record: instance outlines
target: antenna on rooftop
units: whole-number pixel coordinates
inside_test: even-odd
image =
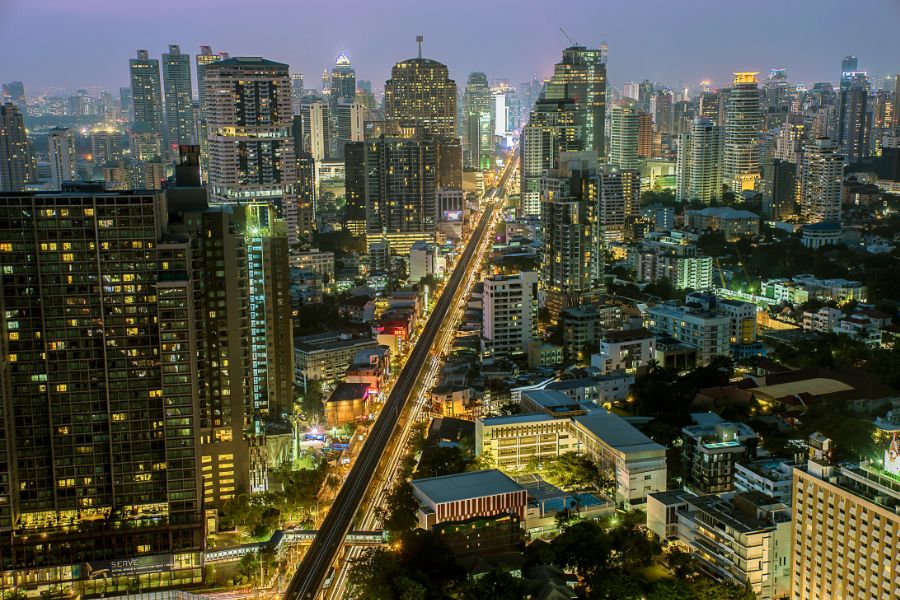
[[[424,41],[424,36],[422,35],[417,35],[416,37],[416,41],[418,45],[418,58],[422,60],[422,45]]]

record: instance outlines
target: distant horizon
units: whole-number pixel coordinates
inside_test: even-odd
[[[306,88],[320,88],[323,68],[330,70],[339,54],[346,51],[359,79],[368,80],[380,91],[394,64],[417,55],[415,36],[424,35],[424,56],[446,63],[461,90],[470,72],[483,71],[489,80],[506,79],[512,85],[549,76],[569,41],[560,26],[579,44],[597,48],[605,39],[609,46],[609,75],[612,86],[647,79],[679,89],[708,79],[715,89],[728,84],[733,71],[758,71],[762,80],[772,68],[786,68],[791,82],[838,82],[841,59],[848,54],[859,57],[859,69],[878,79],[900,73],[900,1],[873,0],[858,8],[831,0],[757,1],[751,11],[739,12],[726,3],[709,0],[686,0],[677,4],[656,0],[633,4],[588,3],[558,15],[560,6],[528,0],[509,5],[461,0],[448,9],[409,0],[390,0],[387,7],[358,0],[347,0],[337,12],[326,5],[303,5],[279,0],[262,4],[258,20],[246,17],[246,5],[232,0],[188,4],[159,0],[150,13],[146,5],[114,4],[108,0],[81,0],[75,4],[56,0],[2,0],[0,7],[0,53],[9,58],[0,72],[0,82],[23,81],[28,95],[47,89],[66,91],[128,87],[128,61],[141,48],[157,59],[174,43],[193,57],[203,44],[235,56],[260,56],[289,64],[292,73],[303,73]],[[594,32],[582,23],[598,23]]]

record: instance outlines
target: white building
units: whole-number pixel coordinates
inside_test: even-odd
[[[733,86],[728,90],[725,109],[725,127],[723,157],[723,181],[732,191],[738,194],[746,190],[754,190],[760,177],[759,135],[763,124],[761,94],[758,87],[757,72],[736,72],[734,77]]]
[[[602,236],[606,243],[624,241],[624,233],[627,219],[639,216],[641,179],[640,174],[634,170],[617,170],[599,173],[600,191],[599,213]]]
[[[840,320],[844,318],[845,313],[839,309],[825,306],[815,311],[807,311],[803,313],[803,330],[821,333],[828,333],[834,330],[838,325]]]
[[[839,223],[841,219],[841,201],[843,182],[843,158],[835,141],[828,138],[818,138],[812,143],[808,143],[804,148],[800,181],[801,192],[800,197],[801,217],[808,223],[828,222]]]
[[[702,256],[684,256],[669,254],[663,254],[656,257],[655,266],[655,275],[651,281],[658,281],[665,278],[670,280],[675,288],[680,289],[709,290],[712,286],[712,269],[713,261],[712,257]]]
[[[693,121],[690,133],[680,135],[678,139],[678,150],[676,162],[676,198],[683,201],[698,200],[707,203],[720,197],[722,192],[722,171],[723,129],[715,124],[710,118],[698,117]]]
[[[425,277],[432,276],[443,278],[446,271],[446,258],[442,256],[438,246],[432,243],[420,240],[413,243],[411,247],[409,258],[409,278],[410,282],[418,282]]]
[[[487,357],[524,352],[529,342],[537,337],[537,299],[538,273],[531,271],[525,271],[513,276],[497,275],[484,279],[482,349],[483,355]]]
[[[793,470],[793,464],[781,460],[764,459],[746,463],[735,463],[734,486],[736,491],[758,492],[768,495],[789,506],[791,502],[791,497]]]
[[[321,251],[317,248],[313,248],[308,251],[293,253],[289,256],[290,265],[299,269],[313,272],[319,275],[326,284],[334,281],[335,264],[334,253],[330,251]]]
[[[638,151],[639,123],[638,113],[633,106],[614,105],[611,110],[610,123],[610,142],[609,163],[620,169],[637,169],[639,165]]]
[[[730,356],[730,329],[731,321],[729,317],[705,311],[694,310],[686,307],[661,304],[649,309],[645,317],[645,326],[656,335],[669,336],[696,349],[698,365],[705,365],[717,356]]]
[[[599,369],[601,373],[605,375],[617,371],[633,374],[647,367],[655,355],[655,338],[647,329],[639,329],[635,330],[625,330],[606,333],[599,341],[599,353],[591,356],[591,364]]]
[[[73,130],[66,128],[53,128],[48,135],[48,148],[50,163],[51,180],[50,187],[54,190],[61,190],[63,182],[75,181],[77,177],[75,141]]]

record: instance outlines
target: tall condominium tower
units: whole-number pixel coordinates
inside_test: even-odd
[[[578,123],[578,115],[575,103],[570,100],[537,100],[529,122],[523,129],[520,156],[521,166],[520,170],[521,210],[524,215],[540,215],[541,188],[540,179],[545,170],[558,168],[560,152],[582,150],[584,146],[581,127]]]
[[[0,373],[0,430],[4,439],[0,452],[0,523],[1,588],[40,584],[64,587],[81,596],[111,594],[121,589],[188,585],[202,581],[204,530],[199,443],[196,311],[190,240],[165,235],[166,209],[163,193],[109,192],[99,186],[72,192],[7,195],[0,210],[0,248],[4,254],[0,303],[3,307]]]
[[[433,238],[435,219],[435,198],[437,169],[436,142],[431,137],[407,138],[382,136],[366,143],[366,203],[367,243],[372,244],[384,238],[389,242],[392,254],[407,255],[414,241],[427,240]]]
[[[837,141],[844,156],[844,160],[850,165],[870,155],[871,112],[869,110],[869,103],[868,90],[863,82],[854,80],[847,83],[847,87],[840,90],[839,101],[838,132]]]
[[[819,138],[805,146],[802,158],[800,203],[801,215],[806,222],[841,222],[841,203],[843,176],[843,158],[840,154],[838,144],[829,138]]]
[[[64,182],[74,182],[77,178],[75,136],[73,130],[66,128],[52,128],[48,136],[48,152],[50,161],[51,181],[51,189],[60,191]]]
[[[723,135],[722,128],[715,125],[713,119],[699,117],[694,120],[690,134],[679,135],[676,165],[676,199],[683,201],[700,201],[709,204],[712,200],[720,198],[722,191],[722,171]]]
[[[632,105],[617,105],[612,107],[610,121],[610,139],[609,162],[613,166],[624,169],[634,169],[638,167],[639,116]]]
[[[850,87],[850,83],[858,68],[858,60],[856,56],[849,55],[843,58],[841,64],[841,70],[840,89],[845,89]]]
[[[572,160],[564,156],[558,169],[548,170],[541,179],[541,198],[540,202],[544,249],[541,261],[541,282],[546,294],[546,306],[554,320],[564,308],[598,301],[603,289],[600,221],[598,215],[599,181],[595,173],[596,160],[592,155],[586,160],[582,160],[581,153],[572,153]]]
[[[367,144],[363,142],[353,142],[345,145],[344,161],[345,165],[345,226],[354,237],[366,236],[366,150]]]
[[[493,357],[523,353],[531,341],[538,338],[538,273],[533,271],[523,271],[513,275],[493,275],[483,280],[484,291],[483,295],[484,315],[481,340],[482,356]]]
[[[601,238],[604,243],[617,242],[623,242],[625,238],[625,228],[628,221],[640,215],[640,206],[641,178],[638,170],[627,170],[609,169],[598,174],[599,180],[599,198],[597,214],[599,219]]]
[[[334,129],[334,146],[331,156],[336,159],[343,159],[346,143],[364,141],[365,119],[365,105],[350,99],[344,98],[337,101],[333,115]]]
[[[147,50],[138,50],[136,59],[129,60],[133,110],[133,127],[135,131],[142,133],[154,133],[163,141],[165,135],[159,61],[155,59],[150,59]]]
[[[900,129],[900,72],[894,75],[893,110],[893,125],[896,129]]]
[[[466,168],[483,169],[489,168],[493,146],[493,135],[494,129],[492,114],[493,97],[485,74],[480,72],[472,72],[468,78],[463,99],[463,138],[464,142],[463,161]]]
[[[671,91],[666,90],[664,91],[658,91],[652,99],[654,120],[656,125],[656,129],[659,133],[670,134],[673,132],[673,95]]]
[[[24,117],[28,114],[27,107],[27,100],[23,82],[19,81],[12,81],[14,82],[3,83],[0,89],[0,104],[10,102],[14,104],[19,110]]]
[[[392,69],[391,78],[385,82],[385,119],[389,124],[402,130],[409,130],[413,128],[424,128],[433,136],[452,138],[457,135],[456,119],[457,115],[457,92],[455,80],[450,79],[446,65],[432,59],[422,58],[420,49],[419,57],[397,63]]]
[[[301,101],[304,95],[304,78],[302,73],[295,73],[291,75],[292,110],[294,115],[299,114]]]
[[[296,183],[296,166],[292,128],[290,79],[287,65],[256,57],[237,57],[209,64],[206,74],[206,92],[209,154],[209,193],[213,203],[240,204],[263,202],[274,203],[287,222],[290,244],[312,232],[300,229],[300,223],[311,223],[314,219],[299,215],[293,188]]]
[[[324,160],[331,154],[331,133],[329,104],[312,98],[312,101],[301,101],[299,116],[301,125],[302,140],[301,145],[304,151],[310,153],[317,162]]]
[[[199,130],[197,134],[199,138],[201,167],[201,176],[203,181],[207,181],[208,161],[208,129],[206,115],[206,75],[207,67],[211,64],[229,58],[228,54],[224,52],[214,53],[209,45],[201,45],[199,54],[195,56],[199,105]]]
[[[31,147],[24,124],[23,116],[15,104],[8,102],[0,105],[0,192],[15,192],[24,191],[26,183],[32,179],[33,167]]]
[[[564,49],[561,63],[555,64],[553,76],[546,84],[546,98],[559,100],[568,98],[575,102],[584,138],[584,149],[595,150],[599,156],[605,156],[605,129],[606,107],[606,65],[602,59],[602,51],[578,46],[574,46]]]
[[[169,45],[168,53],[163,53],[162,58],[163,80],[165,91],[165,104],[167,124],[167,135],[168,143],[172,146],[184,144],[195,144],[197,140],[195,125],[192,84],[189,54],[181,54],[179,45]]]
[[[728,91],[725,109],[725,126],[723,175],[724,183],[735,193],[755,189],[759,178],[759,136],[762,126],[761,94],[758,86],[757,73],[740,72],[735,74],[732,88]]]

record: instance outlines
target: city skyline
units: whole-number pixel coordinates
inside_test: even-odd
[[[131,26],[139,15],[128,5],[111,14],[100,0],[69,6],[50,1],[29,3],[11,0],[0,7],[0,49],[6,56],[18,56],[17,69],[3,73],[7,80],[23,80],[31,92],[41,89],[114,88],[127,85],[128,73],[122,62],[141,47],[157,58],[173,43],[194,55],[204,43],[238,56],[262,56],[291,65],[291,73],[303,73],[310,83],[344,51],[349,55],[359,79],[370,80],[380,90],[394,63],[416,56],[415,35],[425,35],[425,54],[447,64],[453,77],[462,81],[470,71],[485,71],[490,79],[507,79],[512,83],[550,76],[560,50],[570,44],[560,28],[582,45],[596,48],[604,39],[610,47],[609,80],[615,85],[645,78],[675,86],[692,85],[708,79],[714,87],[728,85],[732,71],[786,68],[792,81],[838,81],[840,58],[849,54],[859,57],[859,68],[878,78],[893,73],[890,57],[900,54],[900,37],[893,35],[891,13],[900,18],[900,5],[889,0],[876,0],[870,11],[846,14],[828,9],[827,4],[807,2],[784,4],[769,0],[757,4],[752,14],[745,14],[728,5],[699,0],[677,6],[655,1],[640,7],[595,5],[583,6],[578,19],[556,14],[556,7],[535,2],[519,3],[515,12],[502,5],[477,5],[467,0],[436,21],[433,10],[403,1],[391,3],[391,18],[381,25],[377,36],[366,35],[372,23],[380,22],[386,13],[361,2],[347,9],[356,16],[340,28],[326,26],[332,17],[325,6],[274,3],[280,16],[276,21],[234,20],[228,2],[217,4],[214,12],[206,5],[176,5],[181,18],[164,29],[136,33]],[[38,30],[43,38],[55,38],[71,60],[50,60],[45,52],[16,52],[31,41]],[[84,35],[90,28],[102,25],[106,32],[101,36]],[[163,0],[158,11],[177,8],[171,0]],[[766,32],[769,41],[762,46],[754,32]],[[461,34],[479,44],[458,44]],[[867,14],[882,14],[882,20],[865,19]],[[598,23],[595,31],[583,23]],[[747,33],[735,36],[735,26]],[[840,38],[840,45],[825,41]],[[474,9],[481,18],[470,18]]]

